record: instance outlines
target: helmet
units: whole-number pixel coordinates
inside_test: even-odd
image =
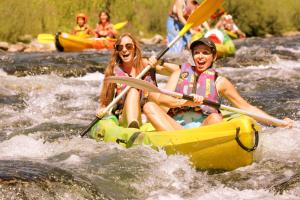
[[[83,18],[86,23],[88,19],[87,15],[86,15],[83,13],[79,13],[78,15],[77,13],[76,20],[77,22],[78,20],[78,18]]]
[[[202,44],[203,44],[211,48],[213,54],[215,55],[217,51],[216,48],[216,46],[213,41],[212,41],[208,38],[200,38],[200,39],[193,41],[190,46],[190,50],[193,51],[193,50],[197,45]]]

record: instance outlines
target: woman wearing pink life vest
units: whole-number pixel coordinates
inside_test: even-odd
[[[152,64],[146,59],[142,58],[141,50],[137,41],[131,34],[125,33],[119,37],[115,44],[110,61],[105,71],[105,77],[112,76],[125,76],[136,77],[148,64]],[[125,127],[138,128],[142,125],[142,107],[147,100],[147,92],[142,92],[132,87],[128,92],[117,104],[116,110],[114,108],[113,114],[117,115],[119,119],[120,124]],[[114,84],[104,81],[102,86],[102,90],[100,96],[100,105],[97,113],[101,116],[102,112],[109,103],[119,94],[126,88],[126,84]],[[158,65],[156,69],[152,68],[150,70],[142,79],[156,85],[155,72],[167,75],[171,75],[171,80],[174,69],[177,69],[176,65],[168,65],[171,67],[159,68]]]
[[[110,23],[110,16],[108,12],[106,11],[101,11],[99,14],[99,22],[97,23],[95,31],[97,35],[97,37],[105,37],[114,38],[116,37],[118,33],[117,32],[113,26],[114,25]]]
[[[169,81],[169,87],[173,87],[176,92],[192,95],[194,96],[194,102],[189,101],[182,99],[178,99],[167,95],[155,93],[149,93],[149,99],[152,100],[144,105],[144,112],[149,120],[156,129],[160,131],[167,130],[176,130],[185,128],[189,128],[221,122],[222,118],[220,111],[210,107],[202,105],[203,98],[213,101],[219,102],[219,95],[224,97],[232,103],[235,107],[265,115],[271,117],[266,113],[258,108],[250,104],[244,99],[240,95],[231,82],[226,78],[221,75],[220,77],[212,65],[216,58],[216,46],[209,38],[202,38],[195,41],[190,45],[190,48],[195,65],[194,66],[187,63],[182,64],[181,67],[177,65],[178,70],[180,67],[180,71],[179,75],[174,69],[174,73],[177,73],[177,79],[171,83]],[[283,119],[288,122],[288,127],[292,126],[293,121],[288,118]],[[269,124],[270,122],[260,120],[260,122],[270,125],[279,125],[277,124]],[[165,112],[161,107],[166,107],[170,108],[168,112]],[[156,63],[155,59],[151,58],[150,63]],[[164,65],[168,65],[170,63],[164,63]]]

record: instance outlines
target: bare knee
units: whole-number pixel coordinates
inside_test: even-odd
[[[155,109],[156,111],[159,107],[156,103],[152,102],[147,102],[143,107],[143,112],[147,115],[155,113]]]
[[[133,96],[139,96],[140,93],[139,92],[136,88],[130,88],[129,93],[128,91],[128,95]]]

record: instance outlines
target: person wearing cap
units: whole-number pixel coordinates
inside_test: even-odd
[[[88,19],[87,15],[86,15],[83,13],[78,13],[76,17],[76,25],[71,32],[71,34],[83,37],[86,37],[90,35],[95,36],[97,36],[97,34],[91,29],[87,23]]]
[[[204,98],[215,102],[220,102],[220,96],[224,97],[236,107],[242,109],[272,117],[258,108],[250,104],[243,98],[240,95],[233,84],[226,78],[218,74],[213,65],[214,61],[216,60],[217,52],[215,44],[209,38],[202,38],[195,41],[189,46],[193,57],[194,65],[187,63],[177,66],[180,71],[177,75],[177,79],[168,82],[168,87],[172,89],[172,83],[175,91],[180,93],[194,96],[194,102],[182,99],[178,99],[167,95],[156,93],[150,93],[148,97],[150,101],[145,104],[143,108],[145,114],[156,130],[160,131],[171,130],[176,130],[186,128],[190,128],[217,123],[222,121],[222,116],[219,110],[203,105],[202,104]],[[284,118],[289,123],[288,127],[292,126],[293,121],[288,118]],[[153,57],[149,59],[152,65],[155,65],[156,61]],[[277,126],[279,124],[270,124],[270,122],[259,120],[261,122],[269,125],[273,125]],[[169,108],[168,112],[162,108]],[[161,65],[167,65],[170,63],[164,63]],[[173,73],[178,73],[175,69]]]
[[[198,1],[194,0],[174,0],[174,2],[170,10],[169,15],[167,19],[167,39],[168,43],[172,42],[174,38],[178,35],[180,31],[184,26],[187,22],[188,17],[190,16],[192,12],[196,9],[198,5]],[[179,53],[188,46],[188,43],[191,37],[191,35],[190,31],[187,31],[182,38],[179,39],[172,47],[169,51],[175,53]]]

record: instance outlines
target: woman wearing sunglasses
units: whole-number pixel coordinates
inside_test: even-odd
[[[135,77],[149,64],[154,67],[154,63],[152,63],[146,59],[142,58],[141,50],[137,41],[131,34],[125,33],[119,37],[115,44],[109,64],[105,71],[105,77],[112,76],[126,76]],[[117,103],[117,107],[113,113],[119,117],[119,121],[122,126],[127,127],[135,128],[139,128],[142,122],[141,108],[144,104],[147,98],[147,94],[138,90],[132,87],[125,96]],[[101,115],[101,111],[119,94],[125,89],[126,85],[122,84],[116,84],[108,83],[104,81],[102,86],[102,90],[100,96],[100,108],[97,113]],[[178,70],[176,65],[171,64],[164,67],[157,67],[157,69],[152,68],[142,79],[152,83],[156,85],[155,72],[156,72],[166,75],[174,74],[174,70]],[[172,81],[172,75],[171,78]]]
[[[267,117],[272,117],[260,109],[248,103],[245,99],[241,97],[239,93],[231,82],[226,78],[218,75],[213,66],[217,53],[215,44],[209,38],[202,38],[193,42],[190,47],[191,52],[195,65],[190,65],[188,62],[176,67],[181,69],[175,83],[175,91],[184,94],[194,95],[194,102],[191,101],[180,99],[157,93],[149,93],[149,99],[150,101],[145,104],[143,109],[145,114],[156,130],[163,131],[178,130],[178,129],[199,127],[201,125],[207,125],[222,122],[222,116],[220,111],[208,106],[202,105],[204,97],[210,101],[219,102],[221,95],[238,108],[253,112],[258,113]],[[282,125],[260,119],[256,120],[268,125],[280,126]],[[292,119],[287,118],[283,119],[287,122],[287,127],[291,127],[293,123]],[[168,113],[161,109],[161,105],[170,108]],[[170,63],[164,63],[165,66]]]

